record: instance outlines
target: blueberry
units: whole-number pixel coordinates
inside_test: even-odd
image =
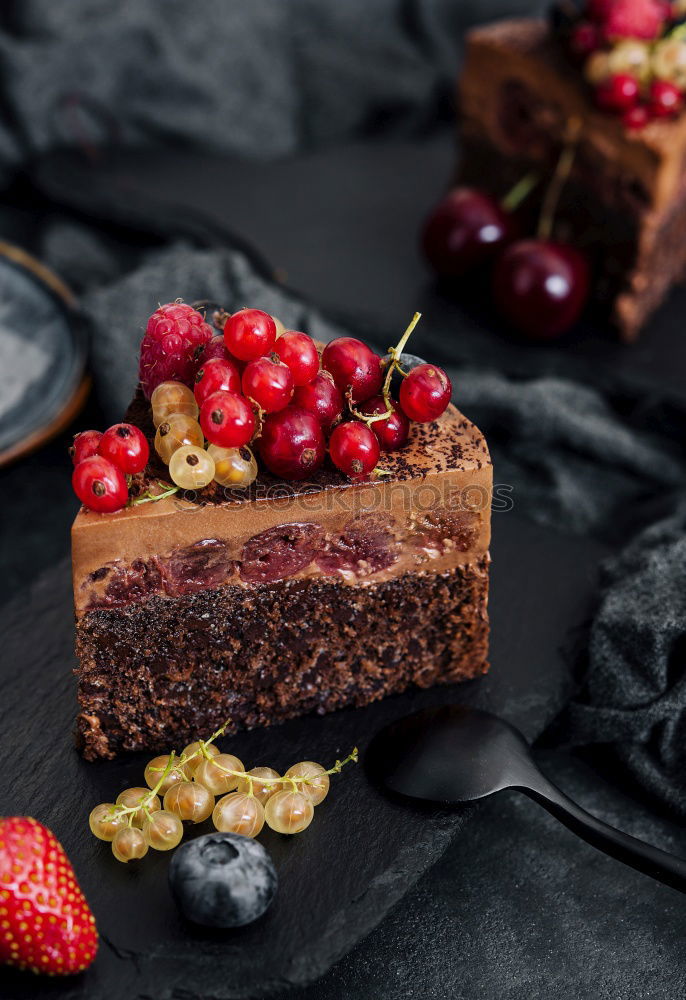
[[[237,834],[216,832],[187,842],[177,850],[171,862],[169,873],[171,891],[179,907],[188,919],[202,925],[227,928],[249,924],[263,914],[271,902],[277,887],[277,875],[271,859],[264,848],[256,841]]]

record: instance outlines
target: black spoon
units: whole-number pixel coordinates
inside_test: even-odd
[[[620,831],[597,819],[573,802],[541,773],[522,734],[507,722],[489,713],[464,706],[446,706],[422,711],[391,724],[374,737],[365,758],[366,765],[373,779],[392,792],[406,797],[437,803],[455,804],[473,802],[505,789],[517,789],[538,802],[567,827],[596,848],[671,887],[686,892],[686,862]]]

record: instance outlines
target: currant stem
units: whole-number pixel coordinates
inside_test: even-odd
[[[583,122],[579,117],[573,116],[568,120],[565,132],[565,143],[559,158],[552,178],[545,195],[537,230],[537,237],[541,240],[548,240],[552,233],[555,214],[563,188],[569,177],[576,153]]]
[[[140,497],[130,501],[130,505],[134,506],[149,502],[155,502],[166,498],[178,492],[179,488],[178,486],[167,487],[161,494],[153,494],[148,491]],[[164,485],[166,484],[158,483],[158,485]]]
[[[407,377],[400,365],[400,358],[406,344],[421,318],[421,313],[415,312],[413,318],[396,346],[389,348],[388,353],[390,358],[382,390],[382,394],[386,405],[386,413],[371,415],[363,414],[354,407],[350,389],[346,395],[351,414],[369,426],[375,422],[387,419],[393,415],[393,408],[390,393],[390,388],[393,372],[398,371],[402,377]]]
[[[520,179],[500,201],[502,209],[509,213],[515,211],[538,184],[540,179],[539,175],[534,172],[530,172]]]

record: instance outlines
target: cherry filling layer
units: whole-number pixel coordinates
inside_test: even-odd
[[[466,553],[479,541],[480,513],[439,508],[417,516],[409,525],[398,527],[385,515],[373,513],[355,515],[338,533],[327,533],[319,523],[299,522],[276,526],[253,536],[237,551],[228,542],[214,538],[201,539],[191,545],[177,548],[167,555],[135,560],[129,564],[110,563],[90,574],[81,589],[87,592],[86,609],[122,607],[156,594],[178,597],[231,582],[250,586],[270,584],[304,574],[360,579],[389,570],[404,556],[409,556],[410,569],[421,565],[429,557],[438,557],[453,551]]]

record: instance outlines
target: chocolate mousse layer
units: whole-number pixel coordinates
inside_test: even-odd
[[[683,167],[686,156],[686,115],[653,121],[640,131],[627,130],[620,117],[597,110],[580,68],[570,62],[564,49],[552,36],[547,23],[536,19],[513,19],[474,29],[468,36],[466,61],[460,83],[462,150],[458,179],[501,196],[531,170],[541,173],[544,181],[526,203],[533,232],[546,185],[562,148],[568,123],[576,117],[582,124],[570,181],[565,187],[556,216],[556,237],[576,244],[588,254],[593,269],[595,308],[612,320],[625,340],[633,340],[674,283],[684,280],[686,269],[686,178]]]
[[[123,750],[167,748],[206,734],[228,718],[232,729],[270,724],[304,713],[362,704],[408,687],[472,677],[486,670],[488,637],[487,601],[492,468],[483,436],[452,406],[435,424],[413,425],[411,441],[403,451],[382,457],[383,477],[353,484],[328,464],[310,483],[284,483],[263,474],[248,492],[222,491],[214,484],[196,495],[176,495],[107,515],[81,510],[72,529],[80,713],[77,726],[85,757],[113,756]],[[161,489],[162,468],[152,466],[137,485],[139,494]],[[146,430],[147,409],[138,401],[130,412]]]

